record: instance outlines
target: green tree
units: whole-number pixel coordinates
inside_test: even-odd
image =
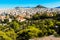
[[[43,31],[39,30],[40,29],[33,26],[29,26],[29,27],[23,30],[22,30],[16,34],[18,34],[18,35],[17,39],[20,40],[28,40],[28,39],[36,37],[41,36],[42,32]],[[40,35],[39,36],[39,34],[40,34]]]
[[[8,30],[5,32],[7,36],[11,38],[12,40],[16,40],[17,35],[14,30],[15,29],[10,28],[12,29]]]
[[[41,14],[37,13],[36,14],[32,16],[32,19],[36,20],[40,19],[40,15]]]
[[[8,36],[6,35],[7,34],[1,31],[0,32],[0,39],[5,40],[14,40],[12,39]]]
[[[9,24],[11,28],[13,28],[15,31],[16,33],[19,29],[20,31],[20,26],[18,22],[14,21]]]

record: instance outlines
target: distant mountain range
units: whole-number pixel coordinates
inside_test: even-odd
[[[60,6],[59,6],[55,8],[60,8]]]
[[[40,5],[35,6],[37,7],[15,7],[15,9],[24,8],[47,8],[47,7]],[[56,7],[53,8],[60,8],[60,6]]]
[[[48,8],[41,5],[37,5],[36,7],[21,7],[22,8]],[[15,7],[15,9],[19,9],[20,7]]]

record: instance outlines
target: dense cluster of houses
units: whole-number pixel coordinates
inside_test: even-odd
[[[52,15],[53,16],[51,12],[59,12],[60,14],[60,9],[54,8],[55,9],[49,8],[22,8],[14,9],[16,8],[12,9],[0,9],[0,21],[4,21],[4,19],[8,19],[10,23],[13,19],[13,18],[10,17],[15,17],[17,21],[21,22],[27,20],[23,17],[27,17],[30,18],[30,15],[33,15],[37,13],[37,12],[43,14],[41,13],[46,12],[51,13],[47,15]]]

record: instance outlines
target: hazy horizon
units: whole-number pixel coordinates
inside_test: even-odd
[[[19,7],[34,7],[38,5],[40,5],[50,8],[52,8],[60,6],[60,0],[11,0],[13,1],[9,0],[0,0],[0,8],[13,8],[18,6]]]

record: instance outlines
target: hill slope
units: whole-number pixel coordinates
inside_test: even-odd
[[[34,8],[47,8],[41,5],[38,5]]]

